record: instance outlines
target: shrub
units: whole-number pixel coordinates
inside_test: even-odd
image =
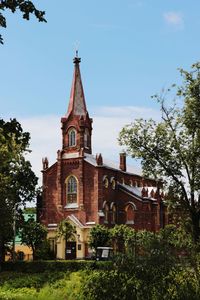
[[[52,260],[56,258],[56,256],[54,252],[50,249],[50,244],[48,240],[44,240],[40,246],[40,247],[37,248],[35,254],[35,258],[36,256],[37,260]]]
[[[35,289],[25,288],[21,288],[16,290],[14,289],[12,290],[0,289],[0,299],[3,300],[33,300],[37,299],[37,293]]]
[[[46,284],[52,284],[58,280],[69,277],[69,272],[49,272],[45,271],[47,272],[30,274],[25,273],[7,272],[5,272],[1,273],[0,282],[0,286],[6,288],[7,290],[11,289],[28,288],[32,288],[39,289],[45,285]]]
[[[52,300],[62,299],[73,300],[81,300],[81,291],[85,276],[80,272],[74,272],[76,273],[72,273],[67,277],[55,282],[55,283],[50,286],[46,286],[42,289],[40,291],[38,295],[38,300],[47,300],[45,299]]]
[[[89,243],[90,247],[96,251],[97,249],[97,247],[106,246],[107,246],[110,244],[110,240],[111,236],[109,229],[103,225],[101,225],[97,224],[96,226],[92,227],[91,231],[90,229]]]
[[[165,278],[167,288],[166,293],[162,299],[167,300],[169,299],[176,300],[182,299],[187,300],[199,300],[200,298],[199,274],[195,276],[194,270],[185,267],[184,269],[180,269],[178,270],[174,269],[170,272],[169,276]]]
[[[95,271],[90,275],[88,277],[85,284],[82,288],[82,295],[83,299],[92,300],[103,300],[101,299],[108,300],[132,300],[137,299],[136,288],[137,282],[134,276],[129,277],[127,273],[119,272],[115,270],[109,271]]]
[[[2,273],[3,277],[5,281],[1,280],[0,295],[0,299],[3,300],[47,300],[45,299],[52,300],[62,299],[73,300],[81,300],[81,288],[84,281],[85,276],[80,272],[65,274],[61,274],[60,278],[59,278],[53,274],[32,274],[27,277],[27,274],[11,273]],[[46,275],[48,278],[48,275],[51,275],[53,280],[45,280]],[[9,280],[6,283],[6,277]],[[15,275],[15,279],[13,275]]]
[[[71,260],[69,261],[43,261],[21,262],[6,262],[2,264],[2,270],[5,271],[12,271],[30,273],[39,273],[47,271],[50,272],[60,271],[64,272],[69,271],[87,270],[100,269],[106,270],[112,267],[112,262],[107,262],[85,261],[81,260],[79,261],[75,260]]]

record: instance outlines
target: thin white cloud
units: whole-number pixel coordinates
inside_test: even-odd
[[[32,165],[33,169],[36,174],[40,179],[40,185],[41,181],[42,159],[43,157],[47,156],[51,165],[56,161],[56,156],[57,150],[61,148],[61,139],[60,120],[59,116],[52,116],[46,115],[48,116],[38,116],[27,118],[19,118],[19,121],[22,125],[24,131],[30,132],[31,138],[30,145],[31,153],[27,154],[27,157],[30,161]]]
[[[163,15],[165,22],[169,25],[179,29],[183,29],[184,25],[184,23],[183,14],[180,12],[171,11],[169,12],[165,12]]]
[[[148,119],[152,117],[153,116],[157,120],[159,117],[159,111],[156,111],[157,112],[155,116],[155,110],[155,109],[143,107],[133,106],[101,106],[103,107],[98,107],[93,109],[93,115],[96,116],[101,116],[115,118],[119,119],[124,118],[127,120],[132,120],[136,118],[141,118]]]
[[[94,109],[90,114],[93,119],[93,131],[92,136],[93,154],[102,153],[103,157],[115,161],[119,161],[119,154],[122,150],[118,143],[117,139],[120,131],[124,125],[131,123],[136,118],[142,118],[147,119],[151,117],[158,120],[159,118],[159,111],[151,109],[131,106],[121,106],[117,107],[99,107]],[[61,149],[61,141],[62,143],[60,116],[56,115],[37,116],[28,118],[22,118],[18,120],[21,123],[24,130],[30,132],[31,138],[30,148],[32,152],[26,156],[31,162],[34,171],[40,179],[40,183],[41,185],[41,180],[42,158],[46,156],[49,160],[50,165],[56,162],[57,150]]]

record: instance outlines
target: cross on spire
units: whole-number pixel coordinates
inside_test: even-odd
[[[76,55],[73,60],[74,64],[76,65],[80,63],[81,62],[81,58],[78,57],[78,48],[76,51]]]

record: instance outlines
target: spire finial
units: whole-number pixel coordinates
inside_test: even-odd
[[[78,49],[76,49],[76,55],[73,60],[74,64],[79,64],[81,62],[81,58],[78,57]]]

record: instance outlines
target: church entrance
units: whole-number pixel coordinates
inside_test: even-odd
[[[76,259],[76,242],[71,242],[67,241],[66,244],[65,259],[68,260],[72,259]]]

